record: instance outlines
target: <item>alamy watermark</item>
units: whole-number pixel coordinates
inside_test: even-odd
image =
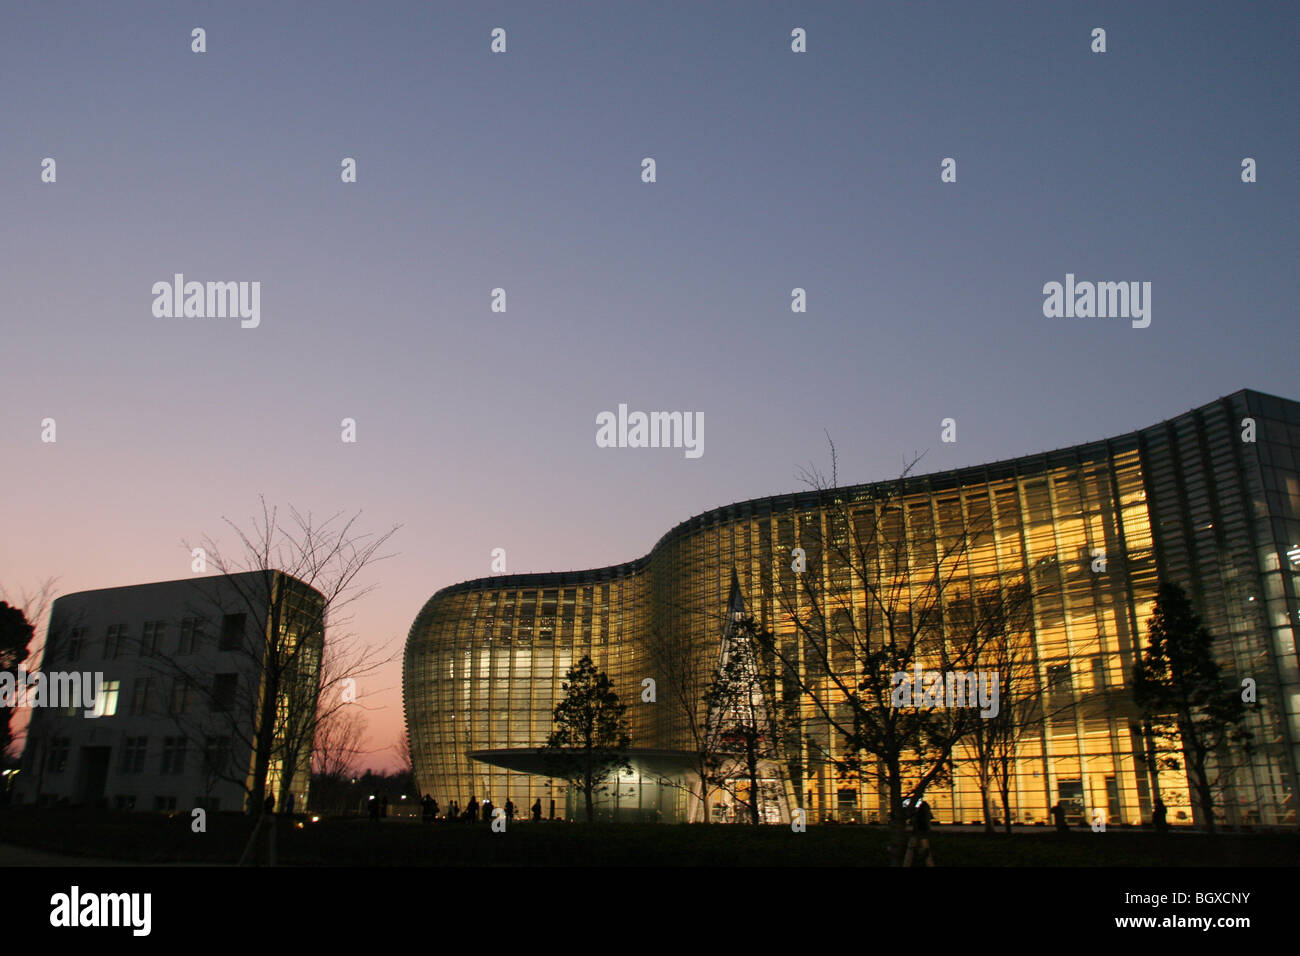
[[[997,671],[938,671],[924,670],[918,662],[911,673],[904,671],[895,672],[891,678],[891,707],[951,708],[966,707],[979,707],[981,717],[988,718],[996,717],[999,712],[1000,678]]]
[[[1043,315],[1049,318],[1129,318],[1133,328],[1147,328],[1151,321],[1151,281],[1105,282],[1075,281],[1074,273],[1066,273],[1065,284],[1051,280],[1041,288],[1044,296]]]
[[[256,328],[260,323],[260,281],[199,282],[195,281],[186,282],[182,273],[176,273],[172,282],[160,281],[153,284],[151,292],[155,297],[152,307],[153,316],[160,318],[213,318],[240,317],[242,328]]]
[[[103,692],[104,676],[102,672],[29,672],[21,665],[16,673],[0,672],[0,707],[56,708],[61,709],[83,707],[85,718],[100,717],[96,704]]]
[[[134,936],[149,936],[151,931],[152,894],[148,892],[95,893],[82,891],[78,885],[71,885],[69,892],[53,894],[50,899],[51,910],[49,919],[51,927],[62,928],[92,927],[97,928],[130,928]]]
[[[602,411],[595,416],[597,425],[596,444],[602,448],[683,448],[686,458],[700,458],[703,453],[703,412],[658,411],[649,413],[638,411],[628,412],[626,404],[619,404],[617,415],[610,411]]]

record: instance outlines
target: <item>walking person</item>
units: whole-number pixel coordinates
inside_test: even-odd
[[[464,817],[467,822],[472,823],[477,822],[479,805],[474,796],[472,794],[470,800],[466,806],[464,812]]]
[[[486,797],[482,804],[481,810],[483,822],[487,823],[491,822],[493,807],[490,798]]]
[[[542,818],[542,804],[539,796],[531,809],[533,822],[540,822]]]
[[[1051,808],[1051,811],[1055,825],[1055,828],[1058,833],[1068,833],[1068,824],[1066,816],[1066,811],[1063,804],[1059,799],[1057,804]]]
[[[911,822],[912,832],[908,842],[903,865],[908,868],[913,865],[914,851],[919,848],[925,854],[925,866],[935,866],[930,846],[930,833],[932,814],[929,804],[923,798],[918,800],[911,815]]]
[[[507,825],[513,822],[515,810],[515,806],[511,800],[508,797],[504,807],[504,812]]]
[[[1153,818],[1153,823],[1157,832],[1162,834],[1167,832],[1167,809],[1161,798],[1157,797],[1154,803]]]

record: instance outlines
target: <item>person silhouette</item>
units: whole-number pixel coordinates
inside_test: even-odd
[[[504,812],[507,825],[513,821],[515,810],[515,806],[511,800],[508,797],[504,807]]]
[[[903,865],[908,866],[912,865],[914,851],[919,848],[924,854],[927,866],[934,866],[933,856],[930,847],[930,830],[932,818],[932,813],[928,802],[921,797],[914,806],[911,816],[912,835],[909,837]]]
[[[479,805],[474,796],[472,794],[470,800],[466,806],[464,812],[464,818],[471,823],[477,822]]]
[[[531,809],[533,822],[540,822],[542,818],[542,803],[539,796]]]

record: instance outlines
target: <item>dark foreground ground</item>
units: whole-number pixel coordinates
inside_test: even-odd
[[[297,827],[293,821],[279,820],[275,846],[279,865],[404,866],[522,865],[677,866],[884,866],[887,832],[879,826],[821,825],[796,834],[786,827],[618,824],[516,823],[504,833],[494,833],[485,825],[337,819]],[[938,866],[1294,866],[1300,863],[1300,835],[1289,833],[1227,833],[1211,838],[1199,833],[1175,832],[1165,835],[1120,828],[1098,835],[1084,829],[1064,835],[1049,831],[989,835],[970,827],[938,827],[931,840]],[[252,821],[234,814],[209,815],[206,833],[192,833],[189,815],[126,814],[56,809],[0,811],[0,843],[46,853],[134,863],[235,864],[248,842]],[[264,840],[259,859],[267,860]]]

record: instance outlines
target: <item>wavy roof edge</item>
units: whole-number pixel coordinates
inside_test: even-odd
[[[562,586],[599,583],[637,573],[645,568],[659,549],[676,536],[682,535],[695,528],[711,525],[730,512],[732,518],[754,513],[756,505],[762,504],[762,510],[788,510],[801,503],[815,502],[818,496],[830,491],[851,494],[897,482],[897,477],[870,482],[841,486],[821,492],[812,490],[751,498],[708,509],[680,522],[660,537],[644,556],[629,562],[583,570],[531,572],[481,577],[458,582],[439,589],[425,603],[416,617],[416,624],[431,605],[441,597],[486,588]],[[906,484],[917,486],[915,490],[943,490],[934,488],[937,479],[942,479],[945,487],[959,487],[966,483],[962,478],[986,478],[989,471],[1008,468],[1030,461],[1076,454],[1083,450],[1136,440],[1141,433],[1161,427],[1239,396],[1256,395],[1289,403],[1294,401],[1253,389],[1240,389],[1203,405],[1192,408],[1172,417],[1116,435],[1000,460],[907,477]]]

